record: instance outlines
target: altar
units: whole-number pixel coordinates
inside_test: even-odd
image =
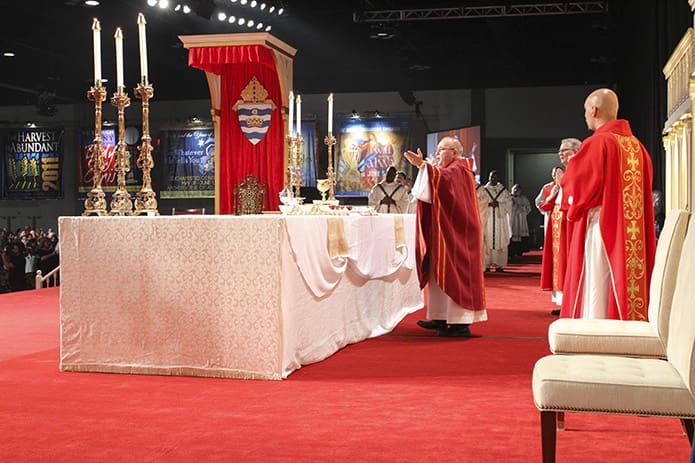
[[[303,365],[321,361],[348,344],[388,333],[408,314],[424,306],[415,268],[415,215],[362,216],[354,213],[342,216],[299,216],[265,215],[246,216],[60,217],[59,222],[61,265],[60,327],[60,370],[68,371],[197,376],[281,380]]]

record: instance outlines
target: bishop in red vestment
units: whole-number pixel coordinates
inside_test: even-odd
[[[445,137],[440,141],[438,149],[438,164],[434,165],[424,161],[420,150],[416,153],[409,151],[405,153],[406,158],[421,170],[411,192],[418,199],[416,252],[419,280],[422,288],[428,285],[428,321],[417,322],[423,328],[436,329],[439,336],[470,336],[469,324],[486,320],[487,316],[485,308],[482,263],[482,238],[474,175],[467,160],[460,158],[463,150],[459,141],[451,137]]]
[[[568,256],[561,316],[577,318],[605,318],[627,320],[647,320],[648,294],[656,247],[652,193],[652,161],[645,148],[633,134],[627,120],[617,120],[618,100],[614,92],[608,89],[599,89],[590,94],[585,103],[585,117],[589,128],[595,133],[584,141],[580,149],[569,163],[561,183],[563,194],[562,206],[565,211],[568,229]]]

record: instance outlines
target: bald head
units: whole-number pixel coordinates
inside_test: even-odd
[[[606,123],[617,119],[617,115],[619,106],[617,95],[612,90],[605,88],[594,90],[586,99],[584,104],[585,110],[585,118],[587,126],[590,130],[595,130]]]

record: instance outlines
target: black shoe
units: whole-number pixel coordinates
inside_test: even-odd
[[[560,310],[558,309],[554,309],[556,310],[551,310],[550,314],[554,316],[559,316],[560,314]]]
[[[446,320],[427,320],[429,321],[418,320],[417,325],[423,328],[433,330],[446,329],[447,325]]]
[[[437,336],[442,337],[470,337],[471,333],[468,324],[453,324],[445,328],[441,328],[437,330]]]

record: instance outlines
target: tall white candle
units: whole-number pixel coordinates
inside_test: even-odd
[[[148,82],[147,55],[146,34],[145,25],[147,24],[144,15],[141,13],[139,13],[137,22],[138,26],[139,36],[140,65],[141,71],[141,81],[145,86]]]
[[[101,67],[101,46],[100,37],[101,29],[99,20],[96,18],[94,18],[92,27],[93,35],[94,71],[94,82],[95,86],[100,86],[102,78]]]
[[[301,136],[301,95],[297,95],[296,100],[296,115],[297,113],[296,121],[296,125],[297,137]]]
[[[295,135],[294,134],[293,130],[294,124],[294,101],[295,99],[293,91],[290,91],[289,96],[289,100],[288,105],[289,107],[288,112],[289,110],[288,119],[288,134],[291,136]]]
[[[117,91],[120,92],[124,87],[124,82],[123,59],[123,35],[122,31],[119,26],[116,30],[114,37],[115,38],[116,58]]]
[[[331,134],[333,133],[333,93],[330,93],[327,100],[328,100],[328,133]]]

